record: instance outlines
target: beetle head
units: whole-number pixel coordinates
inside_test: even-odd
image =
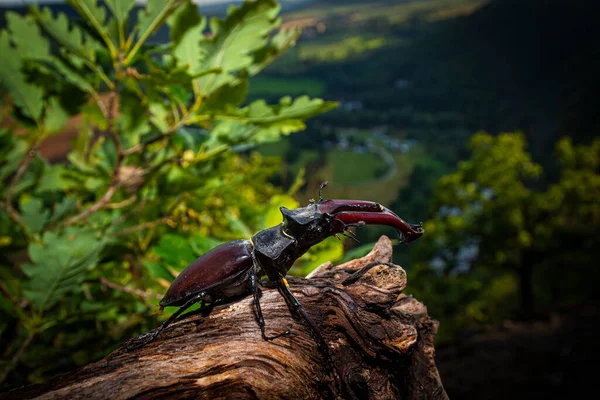
[[[291,210],[281,206],[280,210],[283,216],[283,226],[285,234],[294,237],[300,244],[311,246],[323,240],[331,234],[330,231],[331,219],[329,215],[319,212],[318,208],[316,203],[312,202],[306,206]]]

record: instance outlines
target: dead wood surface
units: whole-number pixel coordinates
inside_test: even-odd
[[[293,333],[268,342],[263,341],[255,318],[252,296],[216,308],[208,315],[193,315],[171,325],[146,347],[129,352],[121,347],[103,360],[54,379],[46,384],[25,387],[0,395],[0,399],[126,399],[141,398],[248,399],[347,399],[447,399],[433,358],[434,352],[433,342],[438,324],[427,315],[425,306],[413,298],[401,293],[406,285],[406,274],[402,268],[391,263],[392,247],[390,240],[384,235],[366,257],[336,266],[326,262],[305,279],[293,278],[289,280],[292,291],[320,331],[330,349],[330,360],[317,346],[309,331],[301,321],[295,320]],[[288,328],[292,320],[289,308],[276,289],[263,288],[261,303],[269,335],[281,332]]]

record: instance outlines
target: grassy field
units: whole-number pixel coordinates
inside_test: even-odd
[[[304,43],[299,46],[298,55],[300,60],[307,61],[317,61],[323,63],[329,63],[344,60],[363,55],[369,52],[383,47],[392,45],[391,41],[383,37],[369,37],[365,35],[359,35],[343,38],[337,38],[336,40],[318,41],[313,41]]]
[[[314,2],[310,7],[290,13],[285,16],[284,21],[309,18],[317,18],[321,20],[331,17],[340,16],[348,16],[355,24],[366,20],[376,18],[384,18],[391,22],[401,24],[417,17],[428,21],[454,17],[469,14],[482,5],[488,2],[488,0],[438,0],[416,1],[379,0],[374,1],[347,2],[347,4],[333,6],[327,3]]]
[[[384,173],[387,167],[385,162],[374,153],[366,153],[360,154],[345,150],[336,149],[331,151],[327,155],[327,172],[331,177],[331,181],[336,183],[336,185],[354,185],[364,183],[376,179]]]
[[[359,198],[389,204],[393,203],[402,189],[406,187],[418,158],[423,156],[423,148],[418,146],[406,153],[396,152],[391,154],[396,168],[391,168],[379,154],[372,152],[358,153],[349,150],[335,149],[328,151],[323,159],[322,153],[316,150],[302,149],[295,161],[282,165],[281,176],[283,181],[292,182],[302,168],[312,168],[313,170],[306,178],[308,190],[317,186],[322,182],[328,180],[331,184],[327,189],[327,196],[333,198]],[[263,145],[258,149],[262,155],[267,156],[285,157],[291,146],[290,140],[286,138],[280,142]],[[300,198],[314,196],[313,192],[299,195]],[[361,133],[366,136],[366,131]]]
[[[409,34],[406,38],[388,34],[391,27],[409,27],[415,22],[430,22],[453,18],[471,13],[489,0],[384,0],[368,1],[362,0],[335,3],[314,1],[304,8],[284,14],[283,19],[285,26],[301,26],[314,34],[302,37],[294,48],[284,54],[269,70],[281,75],[306,75],[308,65],[326,65],[366,58],[378,51],[387,48],[393,49],[400,48],[413,37]]]
[[[406,153],[394,153],[393,157],[396,167],[393,174],[387,176],[388,167],[381,157],[373,153],[358,154],[340,150],[334,150],[328,153],[327,163],[311,176],[307,176],[308,188],[316,187],[321,182],[326,180],[331,183],[327,189],[327,196],[331,198],[356,198],[375,201],[385,204],[392,204],[397,198],[400,192],[408,183],[415,165],[416,158],[422,153],[422,149],[418,147]]]

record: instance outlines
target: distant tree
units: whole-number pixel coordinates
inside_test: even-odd
[[[600,219],[600,140],[596,140],[589,146],[573,146],[569,139],[560,140],[557,147],[562,169],[560,181],[544,189],[540,183],[542,168],[531,160],[523,135],[518,133],[501,134],[495,137],[485,133],[477,133],[471,140],[472,158],[459,164],[457,172],[442,177],[436,188],[429,219],[425,223],[426,234],[419,250],[419,265],[412,271],[414,290],[423,298],[436,298],[427,302],[430,308],[438,304],[443,315],[452,315],[460,321],[487,321],[510,314],[518,303],[512,300],[518,287],[519,296],[518,309],[524,316],[530,316],[534,309],[534,272],[540,271],[538,280],[543,283],[545,275],[552,271],[555,285],[572,280],[573,276],[586,271],[589,276],[580,276],[571,291],[585,290],[584,281],[599,274],[590,268],[598,254]],[[568,297],[566,290],[553,299],[548,299],[548,285],[540,284],[536,293],[555,304]],[[594,292],[586,291],[585,296]]]
[[[596,283],[600,280],[600,270],[597,266],[600,254],[600,138],[595,139],[587,145],[573,145],[571,138],[564,138],[557,143],[557,153],[561,168],[560,179],[537,197],[540,210],[538,221],[534,229],[535,237],[544,247],[540,258],[538,279],[543,285],[539,293],[547,303],[555,302],[557,298],[572,302],[588,301],[600,298]]]
[[[0,368],[0,384],[8,378],[11,386],[39,380],[98,358],[126,338],[152,327],[158,322],[149,315],[172,278],[192,260],[222,241],[253,235],[255,231],[281,222],[278,206],[296,207],[295,200],[266,181],[278,169],[278,163],[247,152],[254,146],[303,129],[305,120],[336,106],[318,99],[284,97],[274,106],[260,100],[245,104],[249,80],[295,43],[300,31],[277,30],[279,6],[275,0],[258,0],[230,8],[225,19],[207,21],[190,0],[151,0],[133,17],[135,1],[70,0],[80,17],[77,22],[34,5],[26,16],[7,12],[8,27],[0,33],[0,82],[10,100],[1,108],[4,128],[0,133]],[[84,121],[65,164],[49,164],[38,152],[41,143],[60,131],[75,113]],[[170,28],[170,43],[156,46],[147,41],[166,23]]]

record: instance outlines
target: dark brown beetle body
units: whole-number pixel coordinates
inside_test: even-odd
[[[219,302],[226,303],[241,295],[253,293],[258,322],[263,338],[269,340],[290,332],[291,328],[280,334],[270,337],[265,334],[265,324],[260,305],[257,279],[266,275],[269,281],[275,283],[279,290],[296,314],[302,317],[310,328],[321,349],[326,350],[326,346],[317,329],[308,317],[295,297],[290,290],[285,276],[296,260],[313,246],[330,236],[345,235],[357,240],[348,227],[369,224],[389,225],[396,228],[403,242],[413,241],[423,234],[423,228],[419,225],[408,224],[390,210],[375,202],[356,200],[322,200],[320,189],[318,203],[312,200],[307,206],[291,210],[281,207],[283,223],[274,227],[258,232],[249,240],[239,240],[220,245],[197,259],[176,278],[160,303],[161,308],[169,306],[177,306],[181,308],[176,312],[155,331],[131,340],[127,344],[127,348],[131,350],[145,345],[150,342],[167,326],[192,305],[198,302],[202,304]],[[142,343],[134,343],[141,339],[146,339]],[[328,183],[321,184],[321,189]]]
[[[234,297],[248,291],[247,285],[231,285],[237,281],[242,282],[246,281],[245,277],[253,264],[251,255],[253,247],[249,240],[237,240],[220,245],[197,259],[181,273],[176,278],[159,304],[162,308],[170,306],[182,306],[199,293],[206,292],[205,301],[210,303],[215,296]]]

